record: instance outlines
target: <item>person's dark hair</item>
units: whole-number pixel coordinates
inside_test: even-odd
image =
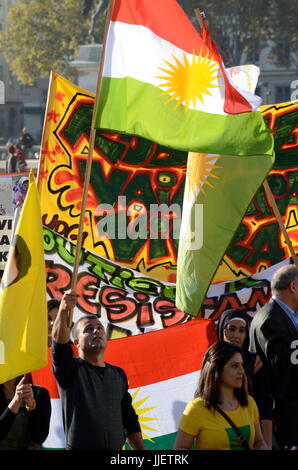
[[[71,335],[73,339],[73,340],[78,338],[78,327],[81,322],[82,321],[88,319],[93,319],[91,320],[98,319],[100,318],[97,315],[93,314],[86,314],[78,319],[73,325],[71,329]]]
[[[287,289],[292,281],[297,280],[298,280],[298,271],[295,265],[289,265],[281,268],[275,272],[272,278],[271,283],[271,290],[276,290],[278,291]]]
[[[16,151],[16,147],[14,145],[10,145],[8,148],[8,152],[12,154],[14,154]]]
[[[235,345],[224,341],[218,341],[211,346],[207,351],[204,357],[198,385],[195,394],[195,398],[199,397],[203,399],[205,406],[209,409],[220,403],[220,390],[221,374],[225,365],[236,353],[240,353],[243,358],[243,353],[242,349]],[[248,396],[243,383],[240,389],[235,388],[234,393],[241,406],[248,406]]]
[[[249,332],[250,326],[252,319],[245,311],[236,309],[230,309],[224,311],[220,316],[217,325],[217,333],[219,341],[224,341],[224,330],[230,321],[236,318],[240,318],[244,320],[246,324],[246,336],[242,348],[246,353],[249,348]]]
[[[47,308],[48,312],[53,309],[56,308],[58,308],[59,310],[60,303],[61,302],[56,299],[51,299],[47,301]]]

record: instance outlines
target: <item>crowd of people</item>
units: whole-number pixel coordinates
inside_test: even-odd
[[[187,403],[182,415],[173,450],[197,449],[202,450],[298,450],[298,361],[293,361],[293,348],[298,342],[298,271],[295,265],[287,265],[277,270],[271,280],[272,298],[252,317],[244,311],[234,309],[223,312],[217,324],[218,341],[209,347],[205,354],[194,399]],[[48,344],[52,350],[53,373],[58,385],[61,402],[67,450],[95,449],[100,450],[121,450],[126,440],[134,450],[146,450],[138,417],[133,407],[125,371],[117,366],[106,362],[107,335],[103,326],[96,315],[84,315],[75,324],[69,325],[69,312],[76,306],[77,294],[73,291],[67,291],[60,302],[53,299],[48,302]],[[49,432],[50,414],[50,399],[47,390],[32,383],[29,374],[0,385],[0,449],[40,449]],[[74,356],[75,347],[78,355]]]

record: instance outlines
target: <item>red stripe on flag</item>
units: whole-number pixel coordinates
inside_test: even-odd
[[[168,328],[164,330],[147,333],[126,338],[117,339],[110,341],[105,356],[105,360],[110,363],[122,367],[125,371],[129,380],[129,387],[134,388],[162,381],[190,373],[200,370],[203,356],[208,347],[217,340],[214,324],[213,320],[201,319],[197,319],[186,323]]]
[[[217,337],[213,321],[205,319],[195,319],[184,324],[178,325],[162,330],[109,341],[105,356],[105,361],[123,368],[127,375],[130,389],[166,380],[200,370],[203,357],[209,345],[217,341]],[[41,385],[48,389],[51,398],[59,398],[56,382],[52,372],[52,363],[49,349],[48,364],[45,368],[32,372],[33,384]]]
[[[226,75],[222,60],[216,45],[210,36],[208,29],[203,22],[202,37],[192,24],[178,3],[174,0],[115,0],[114,8],[112,13],[111,20],[121,22],[132,25],[141,25],[148,28],[159,37],[189,53],[198,55],[202,51],[203,56],[209,53],[219,64],[224,78],[225,86],[225,96],[224,111],[229,114],[236,114],[252,111],[252,106],[231,84]]]
[[[203,56],[207,50],[200,36],[178,3],[174,0],[115,0],[113,12],[111,17],[112,21],[117,21],[133,25],[141,25],[148,28],[159,37],[165,40],[187,52],[198,54],[203,47]],[[146,49],[143,53],[146,54]]]
[[[215,58],[218,62],[224,79],[225,87],[225,94],[224,111],[228,114],[238,114],[248,112],[252,112],[252,107],[250,103],[241,95],[237,89],[232,86],[230,82],[226,73],[224,65],[222,61],[221,56],[214,41],[213,41],[211,37],[208,29],[205,23],[203,21],[202,39],[211,53]]]

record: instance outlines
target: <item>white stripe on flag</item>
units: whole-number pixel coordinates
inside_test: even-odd
[[[137,413],[142,410],[139,419],[142,428],[142,418],[146,418],[144,424],[154,430],[144,429],[145,435],[151,439],[172,433],[177,432],[181,416],[188,401],[193,399],[199,376],[199,371],[195,372],[145,386],[129,390],[131,395],[136,394],[133,403]],[[51,399],[52,411],[49,436],[42,446],[46,448],[57,449],[65,448],[65,437],[63,427],[61,404],[61,399]]]

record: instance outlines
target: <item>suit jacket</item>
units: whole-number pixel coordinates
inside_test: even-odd
[[[291,320],[279,305],[272,299],[258,311],[254,317],[250,329],[250,351],[259,354],[263,362],[264,366],[268,369],[274,401],[275,415],[277,430],[281,440],[282,445],[298,445],[298,365],[293,363],[291,356],[294,350],[291,346],[292,342],[298,339],[298,332]]]
[[[268,367],[270,374],[272,386],[272,390],[276,399],[287,397],[298,397],[298,365],[293,364],[291,360],[291,356],[294,350],[291,346],[292,342],[298,339],[298,332],[289,317],[272,298],[268,303],[261,308],[254,317],[250,329],[250,351],[255,352],[259,354],[264,364]]]

